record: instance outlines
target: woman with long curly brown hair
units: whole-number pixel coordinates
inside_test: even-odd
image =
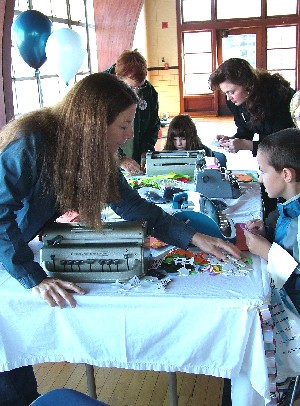
[[[85,290],[72,282],[49,277],[38,263],[34,261],[33,254],[28,244],[48,222],[54,220],[66,211],[73,210],[79,213],[81,221],[97,229],[102,228],[101,211],[107,204],[125,220],[142,220],[147,222],[148,233],[172,245],[185,249],[191,243],[206,252],[214,254],[220,258],[225,258],[220,248],[239,258],[240,253],[234,246],[220,239],[207,236],[197,232],[183,222],[168,214],[157,206],[142,199],[137,192],[131,188],[118,168],[116,153],[125,141],[133,137],[133,125],[138,99],[136,93],[126,84],[113,75],[105,73],[95,73],[84,78],[73,87],[60,103],[54,106],[32,112],[8,124],[0,134],[0,260],[12,277],[52,306],[77,306],[73,294],[84,294]],[[7,406],[27,406],[39,396],[32,366],[23,367],[0,373],[0,400]]]

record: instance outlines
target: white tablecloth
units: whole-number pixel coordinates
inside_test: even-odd
[[[258,308],[265,301],[259,261],[256,257],[254,271],[247,276],[202,275],[174,277],[164,293],[155,293],[140,289],[122,294],[119,289],[109,284],[81,284],[89,290],[85,296],[77,296],[78,305],[75,309],[69,308],[52,308],[39,298],[23,288],[3,271],[0,271],[0,370],[4,371],[24,365],[57,361],[82,362],[102,367],[116,367],[140,370],[179,371],[233,378],[245,371],[253,388],[264,398],[268,398],[267,374]]]

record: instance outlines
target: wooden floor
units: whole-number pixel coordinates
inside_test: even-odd
[[[112,406],[169,406],[168,379],[168,374],[164,372],[144,371],[137,371],[113,368],[100,368],[94,367],[97,395],[98,399]],[[177,373],[177,384],[178,406],[221,406],[222,393],[223,387],[223,379],[209,376],[181,373]],[[87,387],[87,383],[84,364],[56,363],[46,363],[33,366],[38,384],[38,389],[41,394],[57,388],[70,388],[88,394]]]

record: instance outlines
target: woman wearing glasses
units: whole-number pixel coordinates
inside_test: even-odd
[[[124,146],[119,150],[120,166],[131,174],[137,174],[142,172],[144,168],[144,160],[147,150],[153,151],[158,138],[158,132],[160,128],[160,120],[158,114],[158,94],[150,82],[146,80],[147,74],[147,63],[144,57],[136,50],[125,50],[119,57],[116,63],[104,72],[114,74],[125,82],[137,93],[139,100],[134,121],[134,136],[132,140],[128,140]]]

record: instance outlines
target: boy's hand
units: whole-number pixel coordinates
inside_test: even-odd
[[[263,258],[267,261],[268,259],[268,253],[271,247],[271,244],[268,240],[262,236],[249,231],[245,228],[244,233],[246,239],[246,243],[250,252]]]
[[[262,220],[258,219],[248,221],[245,225],[245,228],[246,230],[251,232],[251,233],[265,237],[266,235],[264,223]]]

